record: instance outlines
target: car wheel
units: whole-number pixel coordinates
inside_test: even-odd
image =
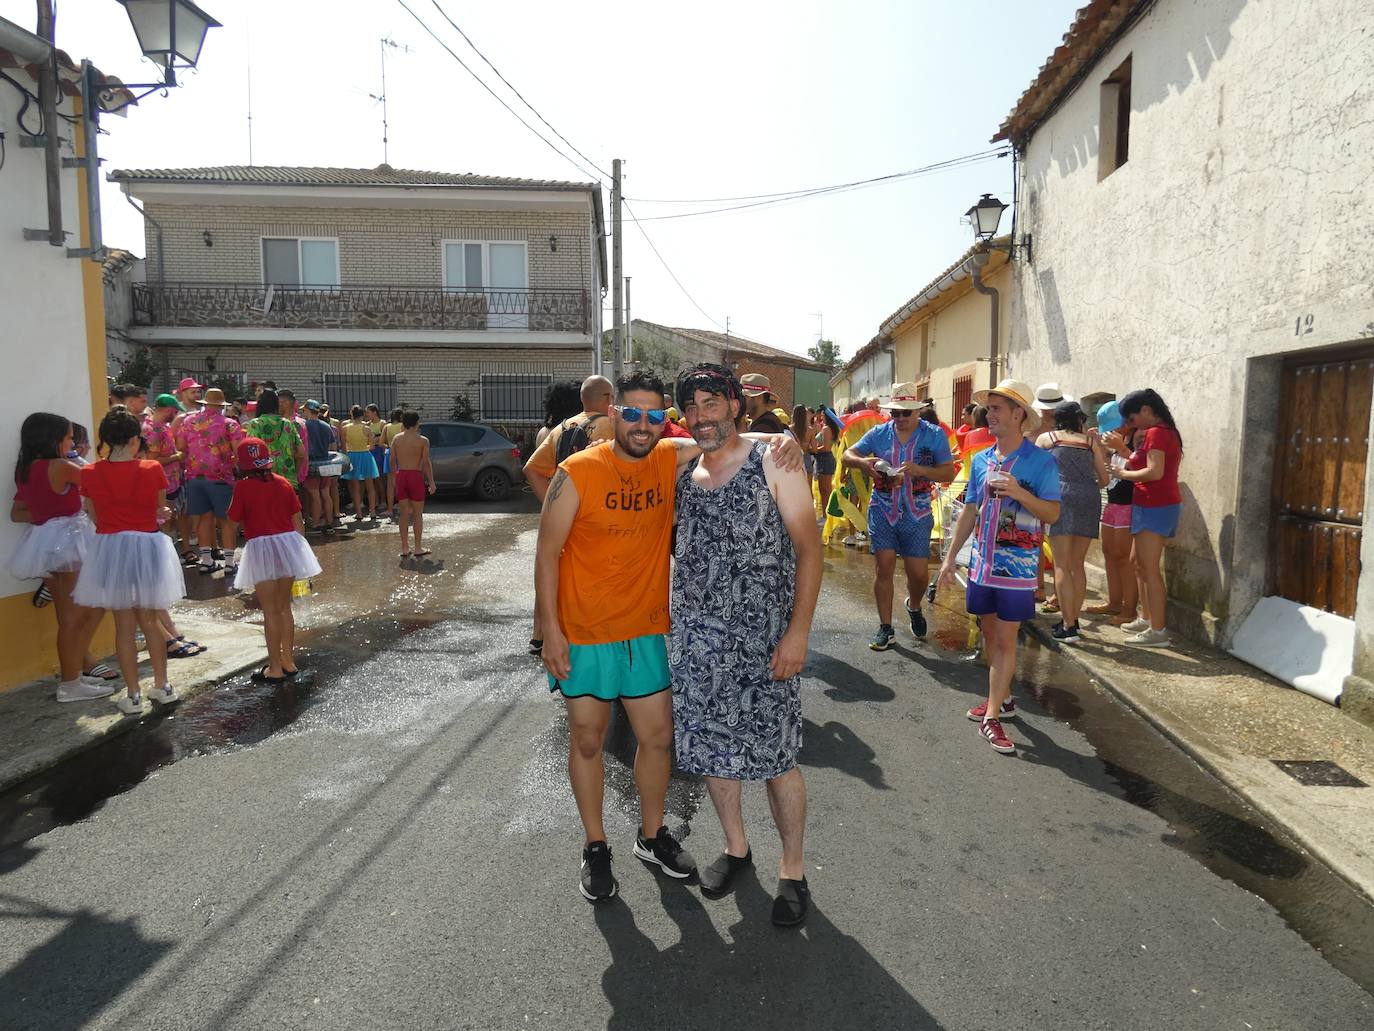
[[[477,498],[484,501],[495,502],[505,500],[509,495],[511,484],[510,478],[503,470],[496,468],[488,468],[479,472],[473,483],[473,492]]]

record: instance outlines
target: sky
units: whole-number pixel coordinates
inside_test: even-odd
[[[125,118],[104,116],[100,146],[105,169],[248,164],[250,95],[253,164],[375,167],[382,159],[380,54],[383,37],[410,49],[388,49],[389,163],[398,168],[582,181],[602,178],[616,156],[624,161],[625,197],[668,269],[627,216],[624,237],[625,275],[632,277],[633,316],[668,325],[724,330],[801,353],[824,332],[847,358],[876,334],[880,323],[956,259],[973,240],[961,216],[985,191],[1011,202],[1011,163],[1008,157],[806,201],[689,218],[657,218],[727,205],[660,201],[767,194],[872,178],[992,150],[988,141],[1069,27],[1080,0],[989,0],[977,5],[929,0],[702,0],[688,6],[614,0],[586,6],[543,0],[473,3],[439,0],[445,12],[540,114],[590,160],[579,158],[503,85],[429,0],[403,1],[506,101],[584,169],[556,153],[492,98],[396,0],[205,0],[199,5],[224,24],[208,34],[198,70],[179,74],[180,87],[145,99]],[[153,82],[158,70],[142,57],[123,7],[114,0],[57,0],[57,46],[129,82]],[[105,183],[102,198],[105,243],[144,254],[142,221],[113,184]],[[35,0],[0,0],[0,16],[33,29]]]

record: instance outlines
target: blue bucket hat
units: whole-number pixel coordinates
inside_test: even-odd
[[[1097,428],[1103,433],[1115,431],[1123,426],[1125,421],[1119,410],[1119,404],[1115,399],[1101,406],[1096,412]]]

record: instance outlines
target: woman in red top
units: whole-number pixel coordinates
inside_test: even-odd
[[[246,541],[234,583],[236,589],[254,588],[263,616],[269,663],[253,675],[253,681],[279,684],[298,674],[293,655],[295,625],[291,608],[292,582],[320,574],[321,568],[305,538],[300,502],[292,484],[272,470],[272,456],[266,442],[252,436],[239,443],[236,450],[238,477],[228,511],[231,540],[241,523]]]
[[[40,412],[27,416],[20,430],[21,445],[15,474],[16,492],[10,516],[14,522],[26,524],[6,567],[16,579],[40,578],[55,607],[60,678],[56,695],[58,702],[73,702],[108,696],[114,689],[108,681],[95,675],[96,667],[82,661],[102,613],[79,606],[71,599],[77,578],[95,533],[82,508],[79,486],[81,466],[62,457],[73,450],[73,425],[62,415]]]
[[[1160,395],[1150,388],[1130,392],[1119,401],[1118,410],[1133,430],[1143,432],[1143,441],[1117,476],[1135,485],[1132,498],[1132,530],[1136,568],[1142,588],[1145,617],[1122,628],[1133,633],[1125,643],[1139,646],[1164,647],[1170,643],[1165,621],[1167,598],[1161,565],[1165,542],[1176,534],[1181,510],[1178,471],[1183,452],[1181,437],[1171,413]]]
[[[141,629],[147,642],[154,675],[153,703],[170,706],[178,698],[167,681],[167,650],[150,645],[165,638],[158,615],[184,595],[185,585],[180,561],[172,540],[158,529],[172,514],[165,501],[166,480],[160,463],[137,458],[143,444],[139,419],[120,405],[107,413],[99,425],[98,436],[105,458],[81,470],[81,493],[93,503],[97,531],[86,562],[82,566],[73,595],[78,604],[112,611],[115,622],[117,659],[128,690],[117,704],[122,712],[136,716],[143,712],[134,629]]]

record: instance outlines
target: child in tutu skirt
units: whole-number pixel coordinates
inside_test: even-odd
[[[12,521],[26,524],[6,567],[16,579],[41,578],[54,606],[58,625],[57,638],[60,678],[56,697],[59,702],[73,702],[104,697],[115,690],[109,681],[83,674],[83,658],[102,613],[77,605],[71,596],[95,532],[82,507],[79,485],[82,466],[63,457],[73,451],[73,425],[63,416],[39,411],[28,416],[21,427],[21,445],[15,474],[16,494],[11,513]]]
[[[255,682],[278,684],[298,675],[293,655],[295,626],[291,606],[293,581],[318,575],[322,570],[304,535],[300,501],[292,484],[272,471],[272,457],[265,441],[250,436],[238,444],[236,451],[238,475],[228,513],[231,538],[237,526],[242,525],[245,541],[234,585],[240,589],[254,588],[263,616],[269,662],[251,677]]]
[[[120,405],[106,413],[97,431],[104,458],[80,470],[81,493],[91,501],[95,511],[96,534],[72,595],[78,604],[111,611],[115,619],[117,660],[128,691],[116,704],[128,716],[143,713],[135,630],[140,628],[148,645],[154,676],[153,703],[170,706],[178,698],[167,680],[167,653],[159,644],[164,638],[157,612],[168,608],[185,594],[184,576],[174,544],[158,527],[172,515],[165,498],[166,479],[158,462],[137,458],[142,445],[140,420]]]

